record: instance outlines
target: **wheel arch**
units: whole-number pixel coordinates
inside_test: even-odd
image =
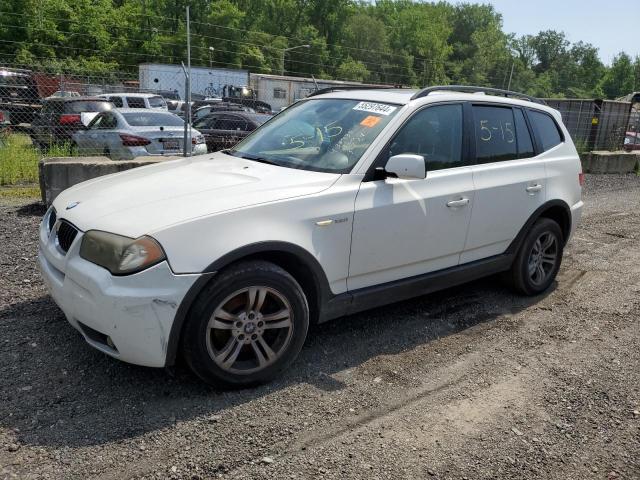
[[[324,270],[316,258],[304,248],[291,243],[275,241],[267,241],[248,245],[228,253],[219,258],[202,271],[202,275],[191,287],[178,307],[171,329],[167,343],[167,350],[165,366],[172,366],[175,362],[177,355],[183,328],[192,306],[200,293],[216,276],[222,270],[240,261],[263,260],[271,262],[279,266],[292,275],[302,288],[309,304],[310,318],[310,324],[319,322],[321,307],[332,294]]]
[[[548,218],[555,221],[560,227],[563,237],[563,244],[566,244],[571,231],[571,211],[569,205],[562,200],[551,200],[538,207],[529,218],[507,249],[505,253],[515,254],[519,249],[527,233],[536,221],[540,218]]]

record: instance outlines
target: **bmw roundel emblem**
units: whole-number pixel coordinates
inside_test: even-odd
[[[74,208],[80,204],[82,202],[76,201],[67,205],[66,210],[69,210]]]

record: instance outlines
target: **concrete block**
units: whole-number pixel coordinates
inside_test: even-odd
[[[618,173],[616,174],[633,173],[638,167],[638,162],[640,162],[640,153],[620,151],[594,151],[585,153],[580,155],[583,170],[585,173],[608,174]]]
[[[133,168],[157,163],[163,161],[181,158],[176,156],[166,157],[141,157],[128,161],[113,161],[106,157],[62,157],[42,158],[39,163],[39,178],[42,200],[47,206],[51,204],[60,192],[74,185],[90,179],[105,175],[119,172]]]

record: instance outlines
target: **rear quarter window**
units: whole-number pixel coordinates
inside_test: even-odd
[[[167,106],[165,101],[162,97],[158,96],[154,97],[150,97],[149,100],[148,98],[150,107],[154,108],[165,107]]]
[[[563,138],[558,126],[554,119],[548,114],[532,110],[529,110],[528,114],[536,137],[541,147],[542,151],[547,151],[563,142]]]

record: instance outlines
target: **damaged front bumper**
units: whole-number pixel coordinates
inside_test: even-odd
[[[80,331],[90,345],[111,356],[126,362],[152,367],[165,367],[170,332],[178,307],[189,289],[201,274],[175,275],[166,261],[136,274],[125,276],[113,276],[105,269],[83,259],[78,255],[82,234],[80,233],[66,254],[58,249],[43,225],[40,237],[39,262],[43,278],[53,299],[63,311],[70,324]]]

